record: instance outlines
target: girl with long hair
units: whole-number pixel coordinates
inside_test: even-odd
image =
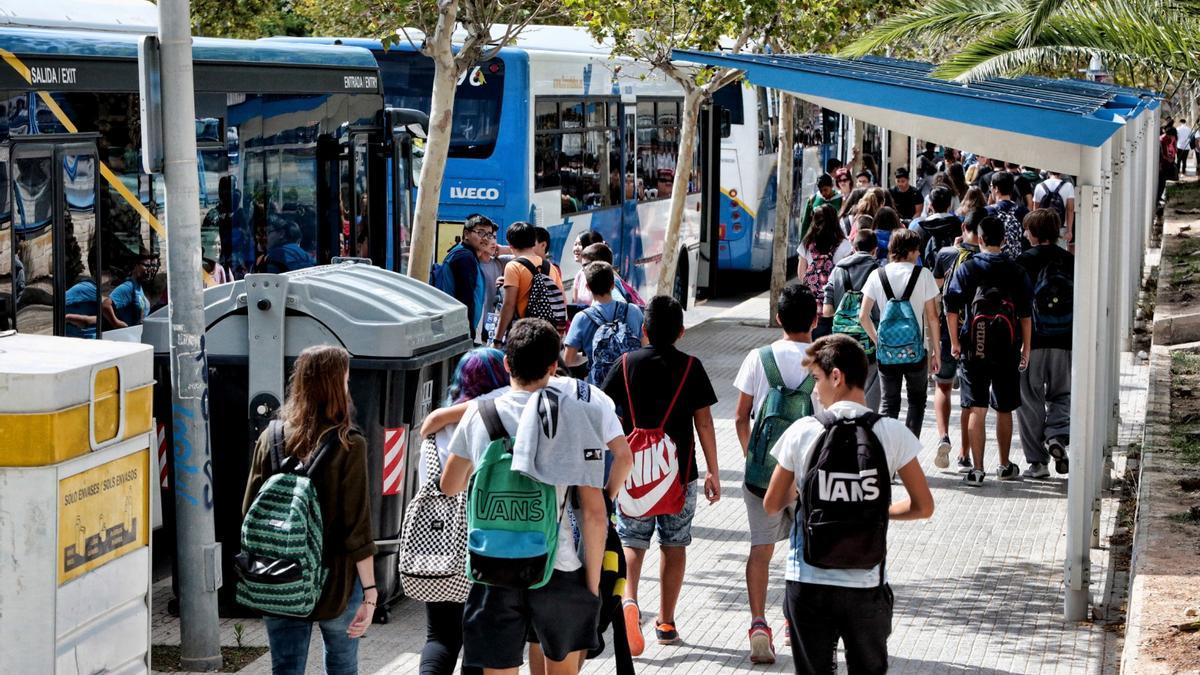
[[[316,458],[319,447],[325,446],[310,476],[316,491],[322,514],[324,552],[323,563],[328,573],[322,594],[308,618],[266,616],[265,620],[274,675],[300,675],[305,672],[313,623],[321,628],[325,652],[324,665],[327,673],[342,675],[357,674],[357,643],[372,622],[378,598],[374,577],[375,547],[370,510],[366,442],[353,423],[353,407],[349,391],[349,354],[337,346],[315,346],[303,350],[294,364],[285,401],[276,418],[283,424],[283,453],[303,467]],[[243,515],[247,512],[272,471],[272,428],[268,428],[258,439],[245,492]]]
[[[873,222],[873,228],[876,233],[878,245],[877,250],[877,256],[881,262],[886,263],[888,254],[890,240],[894,230],[904,229],[903,224],[897,211],[890,207],[883,207],[877,213]]]
[[[963,167],[960,163],[955,163],[948,167],[946,172],[949,177],[956,195],[960,201],[964,199],[969,186],[967,184],[965,171]]]
[[[457,365],[448,389],[444,407],[428,416],[421,432],[427,439],[432,437],[433,443],[423,443],[422,453],[436,449],[440,466],[445,467],[449,454],[449,444],[466,403],[480,397],[493,398],[507,391],[510,380],[504,364],[504,352],[493,348],[477,348],[464,355]],[[455,670],[463,644],[463,602],[432,602],[425,604],[426,616],[426,642],[421,653],[419,675],[451,675]],[[426,459],[422,457],[418,479],[422,485],[429,479],[425,471]],[[482,670],[463,666],[462,675],[478,675]],[[457,411],[456,415],[437,415],[443,411]]]
[[[816,298],[818,308],[823,302],[825,286],[836,263],[851,253],[851,245],[840,225],[837,213],[831,205],[821,205],[814,214],[812,225],[804,237],[798,250],[800,256],[797,273]]]
[[[849,238],[855,213],[855,209],[867,193],[867,188],[854,188],[843,202],[842,206],[838,215],[840,224]]]
[[[987,199],[982,190],[978,187],[972,186],[965,193],[957,210],[957,214],[963,218],[979,209],[986,209],[987,205]]]

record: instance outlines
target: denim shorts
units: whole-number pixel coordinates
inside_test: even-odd
[[[659,545],[665,547],[686,547],[692,542],[691,529],[696,507],[697,480],[686,485],[684,507],[680,513],[643,518],[625,516],[618,511],[617,531],[623,547],[644,550],[649,548],[652,537],[657,528]]]

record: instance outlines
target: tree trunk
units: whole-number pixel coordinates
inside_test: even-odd
[[[795,99],[786,93],[781,95],[779,115],[779,139],[777,159],[777,200],[774,225],[771,282],[768,325],[778,326],[777,318],[779,297],[786,283],[786,268],[789,249],[788,237],[794,199],[794,121]]]
[[[452,49],[452,36],[457,19],[459,0],[449,0],[439,3],[439,16],[437,26],[426,47],[428,55],[434,59],[435,67],[428,131],[422,168],[419,181],[407,275],[427,283],[434,256],[439,202],[452,131],[454,105],[458,72]]]
[[[661,261],[656,289],[656,295],[672,295],[678,263],[679,243],[681,227],[695,150],[700,105],[705,94],[703,90],[694,86],[688,88],[683,104],[683,114],[675,172],[673,180],[670,214],[666,233],[664,237]]]

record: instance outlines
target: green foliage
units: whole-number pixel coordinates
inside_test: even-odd
[[[303,36],[312,34],[312,25],[304,16],[295,11],[296,0],[191,0],[191,10],[193,33],[200,36],[248,39],[279,35]]]

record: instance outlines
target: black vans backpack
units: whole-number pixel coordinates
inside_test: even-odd
[[[1074,287],[1072,275],[1066,270],[1065,261],[1061,258],[1045,265],[1038,274],[1033,291],[1033,328],[1035,333],[1041,336],[1056,336],[1070,334],[1073,321],[1073,303]]]
[[[526,309],[521,318],[540,318],[548,321],[562,334],[567,330],[567,313],[565,300],[561,289],[550,275],[550,262],[544,259],[540,267],[534,266],[532,262],[522,256],[514,260],[527,269],[532,277]]]
[[[816,416],[825,429],[812,450],[808,466],[803,475],[803,489],[799,501],[796,527],[803,527],[803,554],[805,562],[815,567],[829,569],[870,569],[884,562],[887,547],[888,511],[891,501],[891,475],[884,450],[872,429],[882,416],[871,411],[850,420],[826,411]]]

